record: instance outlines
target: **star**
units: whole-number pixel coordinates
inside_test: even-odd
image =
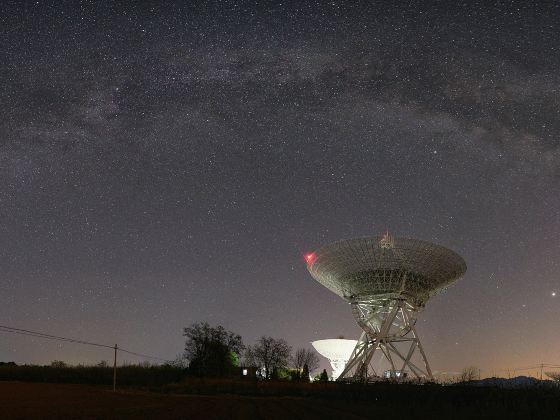
[[[547,282],[537,277],[527,284],[527,273],[557,273],[554,259],[542,251],[560,249],[560,156],[557,145],[560,53],[560,26],[555,2],[489,3],[444,2],[435,9],[422,2],[389,2],[381,9],[371,2],[340,2],[319,12],[298,2],[227,2],[229,7],[215,7],[214,2],[170,2],[166,8],[126,1],[102,11],[92,2],[81,2],[79,9],[54,0],[44,0],[29,8],[21,2],[3,2],[2,32],[7,50],[0,72],[0,184],[2,292],[0,296],[0,318],[14,321],[19,327],[41,330],[105,342],[134,343],[134,350],[172,359],[182,350],[181,331],[189,322],[208,321],[240,333],[246,345],[271,331],[297,348],[340,332],[352,339],[358,330],[343,299],[324,290],[308,273],[319,260],[309,252],[339,240],[382,234],[389,225],[396,236],[411,237],[447,246],[465,258],[469,270],[446,293],[429,299],[417,325],[420,336],[439,338],[425,347],[457,343],[469,354],[479,354],[480,369],[510,369],[507,349],[518,347],[517,328],[524,327],[524,339],[535,344],[523,354],[518,366],[533,366],[560,344],[560,337],[542,337],[542,330],[555,328],[555,300],[543,305]],[[18,347],[18,363],[43,363],[63,359],[70,363],[85,363],[82,352],[48,345]],[[439,354],[430,363],[461,368],[468,364],[463,353]],[[447,330],[460,331],[461,340],[439,334]],[[92,350],[92,360],[107,357]]]

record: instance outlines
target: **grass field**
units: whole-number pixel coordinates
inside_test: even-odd
[[[0,382],[0,418],[5,419],[155,419],[159,420],[172,419],[297,419],[302,418],[317,419],[334,418],[354,419],[367,418],[358,414],[365,406],[354,406],[348,411],[345,404],[291,397],[243,397],[227,395],[214,396],[164,395],[151,393],[128,391],[119,391],[114,393],[106,388],[82,385]]]
[[[407,392],[416,392],[410,390],[403,392],[400,400],[372,397],[371,401],[357,401],[291,396],[243,396],[227,394],[211,395],[172,395],[129,390],[113,392],[106,387],[71,384],[55,384],[12,382],[0,382],[0,418],[5,419],[224,419],[370,419],[376,418],[453,419],[560,419],[559,403],[555,400],[543,405],[542,401],[535,404],[520,401],[518,405],[501,400],[503,394],[498,393],[490,399],[468,398],[459,404],[448,404],[449,399],[442,387],[441,402],[431,401],[424,404],[407,399]]]

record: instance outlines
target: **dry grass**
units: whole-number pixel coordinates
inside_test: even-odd
[[[337,384],[308,384],[245,382],[226,380],[195,380],[191,378],[186,383],[166,387],[160,390],[168,393],[156,393],[129,389],[113,393],[106,387],[81,385],[10,382],[0,382],[0,418],[5,419],[201,419],[356,419],[364,418],[465,419],[560,419],[560,399],[557,390],[504,390],[489,388],[390,385],[360,386]]]
[[[360,408],[356,406],[349,410],[342,404],[324,402],[318,403],[312,400],[290,397],[273,397],[263,398],[226,395],[216,396],[165,395],[136,391],[119,391],[114,393],[105,388],[80,385],[0,382],[0,418],[5,419],[153,419],[161,420],[174,419],[294,419],[302,418],[317,419],[326,419],[335,417],[347,419],[359,419],[368,418],[359,414]]]

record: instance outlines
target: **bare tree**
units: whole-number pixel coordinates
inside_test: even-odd
[[[319,359],[317,355],[314,351],[303,348],[301,348],[296,351],[292,360],[293,366],[299,373],[302,373],[304,369],[304,366],[307,366],[308,372],[312,372],[319,367]]]
[[[469,382],[478,379],[478,372],[479,372],[478,368],[477,368],[473,366],[469,366],[462,369],[460,376],[459,374],[459,382]]]
[[[51,367],[56,368],[65,368],[69,366],[65,363],[65,362],[57,360],[55,360],[51,362]]]
[[[284,339],[275,339],[271,337],[262,336],[255,345],[247,347],[244,357],[246,364],[254,366],[263,369],[265,379],[271,379],[273,371],[286,367],[289,361],[291,352],[291,348]]]
[[[188,366],[188,362],[186,359],[184,354],[178,354],[173,361],[168,362],[165,364],[167,364],[174,367],[182,369],[186,369]]]
[[[560,372],[545,372],[545,374],[553,380],[560,383]]]

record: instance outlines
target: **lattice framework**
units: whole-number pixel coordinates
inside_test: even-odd
[[[309,271],[316,280],[351,304],[354,317],[363,332],[339,380],[349,376],[360,377],[367,376],[369,370],[376,374],[370,365],[374,354],[379,351],[389,363],[395,375],[401,362],[401,371],[408,369],[415,377],[433,379],[430,366],[415,328],[417,313],[423,308],[430,296],[443,290],[466,272],[466,264],[458,254],[442,246],[428,242],[409,238],[392,238],[388,234],[381,237],[369,237],[336,242],[325,246],[307,257]],[[415,353],[420,355],[423,367],[412,361]]]

